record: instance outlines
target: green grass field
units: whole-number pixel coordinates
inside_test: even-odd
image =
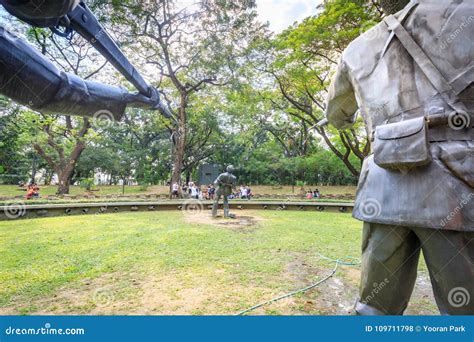
[[[267,194],[272,195],[276,194],[281,195],[290,195],[300,193],[302,187],[280,186],[282,187],[262,186],[250,186],[255,194]],[[155,194],[167,194],[169,190],[167,186],[151,186],[144,190],[139,186],[126,186],[124,189],[124,195]],[[348,194],[355,195],[355,186],[305,186],[306,190],[318,188],[324,196],[324,194],[341,195]],[[26,192],[17,186],[13,185],[0,185],[0,197],[7,197],[24,196]],[[95,195],[122,195],[122,186],[97,186],[92,193]],[[41,196],[51,196],[55,195],[58,186],[40,186],[40,192]],[[70,186],[70,195],[82,195],[86,193],[84,189],[77,186]]]
[[[180,212],[149,212],[49,218],[0,222],[0,314],[195,314],[234,314],[257,303],[310,284],[329,275],[335,264],[319,255],[331,258],[360,258],[361,223],[351,218],[350,214],[267,211],[246,211],[236,220],[211,220],[208,212],[195,214]],[[340,267],[334,277],[311,291],[258,309],[252,314],[349,314],[356,297],[361,270],[357,267]],[[408,313],[421,314],[437,313],[432,300],[421,287],[414,297]]]
[[[156,186],[150,187],[146,190],[142,190],[141,186],[127,186],[123,189],[125,194],[135,194],[158,193],[166,193],[166,187]],[[25,190],[14,185],[0,185],[0,197],[5,196],[25,196]],[[101,186],[94,189],[93,193],[99,195],[118,195],[122,194],[122,186]],[[57,190],[57,186],[51,185],[40,185],[40,194],[43,196],[51,196],[55,195]],[[85,189],[78,186],[70,186],[70,195],[82,195],[86,193]]]

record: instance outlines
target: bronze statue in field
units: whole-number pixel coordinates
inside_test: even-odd
[[[217,218],[217,211],[220,198],[223,197],[223,201],[224,217],[227,218],[229,217],[233,219],[234,215],[230,214],[229,209],[228,196],[232,194],[232,192],[236,185],[237,179],[232,173],[234,172],[234,168],[231,164],[227,168],[225,173],[220,174],[214,183],[216,187],[216,192],[212,210],[212,216]]]
[[[383,0],[382,4],[388,13],[383,21],[351,43],[344,52],[329,91],[326,116],[329,123],[340,129],[349,128],[360,112],[371,134],[372,154],[366,158],[362,167],[353,215],[364,222],[362,250],[363,254],[360,296],[354,311],[363,315],[381,314],[398,315],[405,311],[415,284],[419,258],[422,251],[427,264],[437,304],[442,314],[474,315],[474,85],[474,2],[469,0],[449,1],[430,0],[408,1]]]

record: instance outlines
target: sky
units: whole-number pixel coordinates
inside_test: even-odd
[[[323,0],[256,0],[258,13],[260,21],[265,22],[269,22],[271,30],[277,33],[282,31],[296,21],[300,21],[306,17],[315,14],[317,5],[323,2]],[[180,0],[184,3],[187,3],[191,0]]]
[[[300,21],[306,17],[316,13],[316,6],[322,2],[322,0],[256,0],[258,16],[261,21],[270,23],[270,29],[277,33],[279,33],[294,22],[296,21]]]

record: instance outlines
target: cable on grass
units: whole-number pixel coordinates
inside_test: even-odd
[[[335,267],[334,267],[329,275],[313,284],[298,290],[293,291],[288,293],[258,304],[237,313],[236,316],[241,316],[246,314],[259,308],[264,306],[275,302],[298,294],[303,293],[318,286],[333,277],[337,270],[339,265],[348,266],[356,266],[361,264],[356,258],[350,257],[345,258],[345,260],[341,259],[333,259],[325,256],[318,253],[319,256],[324,259],[335,263]]]

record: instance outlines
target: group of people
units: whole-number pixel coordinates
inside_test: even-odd
[[[200,186],[196,185],[194,182],[190,181],[190,182],[183,184],[181,188],[181,191],[184,197],[188,197],[194,199],[202,200],[206,199],[207,200],[213,200],[215,193],[215,186],[211,183],[204,192]],[[174,183],[172,187],[172,198],[179,198],[179,187],[180,187],[178,183]]]
[[[232,193],[228,196],[228,199],[243,199],[250,200],[253,196],[253,194],[250,187],[243,185],[242,184],[238,190]]]
[[[39,190],[40,190],[39,186],[35,183],[30,183],[26,189],[27,193],[25,197],[27,200],[31,199],[35,199],[40,197],[40,195]]]
[[[183,195],[187,196],[194,199],[203,199],[204,197],[203,193],[200,187],[195,184],[194,182],[190,181],[190,182],[186,184],[186,183],[182,185],[181,190]],[[179,198],[179,187],[180,187],[178,183],[174,183],[172,187],[172,197],[175,198]]]
[[[249,186],[241,185],[238,191],[229,195],[228,199],[245,199],[250,200],[253,196],[253,194]]]
[[[182,195],[193,199],[204,200],[214,200],[216,192],[216,188],[213,184],[209,184],[205,190],[203,191],[200,186],[196,185],[194,182],[190,181],[190,182],[183,184],[181,188]],[[249,186],[241,185],[239,190],[235,192],[228,196],[229,199],[245,199],[249,200],[254,196]],[[178,183],[174,183],[172,187],[172,198],[180,198],[179,190],[180,186]]]
[[[306,198],[309,199],[319,199],[321,196],[319,189],[315,189],[314,191],[310,190],[307,191]]]

